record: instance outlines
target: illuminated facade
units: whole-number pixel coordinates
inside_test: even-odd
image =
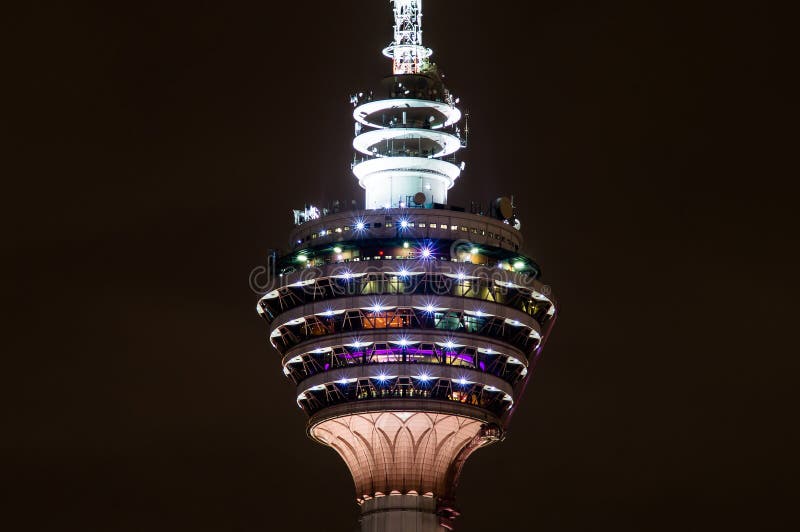
[[[504,438],[504,431],[537,362],[557,311],[535,263],[520,252],[523,242],[511,200],[500,198],[485,208],[464,209],[447,205],[447,195],[465,167],[455,159],[466,143],[459,125],[462,115],[422,43],[421,0],[394,0],[395,41],[383,51],[393,62],[393,75],[385,79],[379,92],[353,96],[355,128],[353,173],[365,191],[364,209],[345,212],[308,207],[295,212],[296,227],[290,237],[290,249],[273,263],[274,283],[258,302],[258,312],[269,325],[270,341],[282,357],[283,372],[297,388],[297,404],[309,415],[308,435],[337,451],[352,472],[364,532],[431,532],[454,528],[454,494],[465,459],[475,450]]]

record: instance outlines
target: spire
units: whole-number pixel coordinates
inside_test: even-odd
[[[383,52],[385,56],[393,60],[393,71],[394,75],[409,74],[417,74],[421,72],[425,62],[432,54],[432,50],[422,45],[422,0],[390,0],[394,5],[393,9],[395,22],[394,27],[394,41]]]

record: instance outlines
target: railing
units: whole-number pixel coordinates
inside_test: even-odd
[[[410,378],[393,378],[381,382],[374,379],[360,379],[353,383],[333,383],[325,385],[323,389],[306,391],[297,402],[310,416],[325,408],[343,403],[369,400],[392,399],[420,399],[455,402],[482,408],[500,417],[512,404],[504,399],[504,392],[489,391],[481,384],[458,384],[445,379],[437,379],[425,382]]]
[[[277,298],[263,299],[259,302],[266,320],[271,323],[278,315],[300,306],[317,302],[361,295],[379,296],[390,295],[420,295],[460,297],[496,303],[523,312],[532,317],[543,327],[549,319],[552,304],[549,300],[535,299],[533,290],[528,288],[514,288],[498,285],[490,278],[470,278],[458,279],[439,273],[428,273],[402,276],[398,274],[376,272],[348,278],[322,277],[313,279],[311,283],[301,286],[284,286],[277,289]]]
[[[296,361],[288,363],[285,367],[290,377],[296,385],[311,376],[338,369],[362,366],[403,363],[422,368],[434,368],[438,366],[451,366],[469,369],[495,376],[502,379],[513,386],[527,374],[527,369],[521,361],[511,362],[511,356],[497,352],[487,353],[471,346],[455,346],[450,349],[431,343],[420,342],[412,346],[403,346],[382,342],[376,342],[364,346],[344,345],[332,347],[326,352],[313,351],[305,353]]]
[[[362,309],[351,309],[338,314],[318,316],[316,315],[306,316],[299,322],[290,322],[279,327],[273,338],[274,345],[282,355],[292,348],[305,342],[331,335],[352,333],[357,336],[358,332],[380,330],[399,332],[411,330],[420,330],[467,333],[504,342],[513,346],[528,356],[539,345],[539,338],[530,335],[534,330],[523,324],[510,325],[504,317],[488,316],[473,316],[462,310],[454,309],[431,311],[405,307],[398,307],[388,311],[373,311]]]

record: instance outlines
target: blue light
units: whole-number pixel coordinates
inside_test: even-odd
[[[404,219],[403,218],[400,222],[400,224],[401,228],[405,229],[408,228],[409,224],[408,220]]]

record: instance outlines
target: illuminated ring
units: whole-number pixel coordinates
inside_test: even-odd
[[[392,128],[386,129],[373,130],[360,135],[354,139],[353,146],[356,150],[366,155],[373,155],[369,148],[383,141],[394,140],[413,140],[424,139],[432,141],[443,147],[441,150],[431,156],[434,157],[444,157],[453,154],[461,148],[461,141],[456,136],[446,133],[432,130],[412,128]]]
[[[384,48],[382,52],[384,56],[391,59],[395,59],[396,55],[396,50],[401,50],[417,51],[416,56],[422,59],[427,59],[433,55],[433,49],[418,45],[397,45],[393,44],[385,48]]]
[[[462,113],[458,108],[443,102],[428,100],[406,98],[404,99],[398,99],[380,100],[368,102],[355,108],[353,115],[354,119],[364,125],[375,128],[382,129],[387,127],[378,123],[367,122],[366,118],[376,113],[395,109],[400,110],[404,108],[409,109],[430,109],[438,112],[447,118],[444,123],[433,126],[433,129],[439,129],[443,127],[447,127],[456,123],[461,119]]]

